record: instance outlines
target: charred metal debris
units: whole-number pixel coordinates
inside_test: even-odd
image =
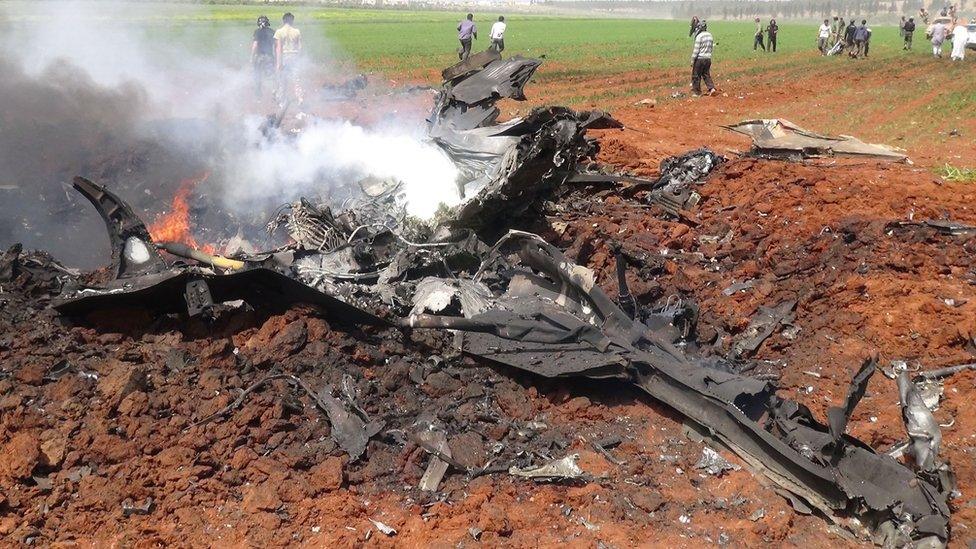
[[[445,80],[429,120],[430,137],[460,166],[459,184],[468,200],[428,225],[409,219],[399,207],[396,181],[362,181],[352,206],[339,211],[303,200],[284,206],[268,225],[268,231],[286,231],[293,243],[270,251],[222,257],[176,244],[153,242],[143,222],[122,199],[94,182],[77,178],[73,187],[91,201],[106,223],[113,248],[112,280],[93,286],[66,270],[59,272],[64,287],[52,305],[64,315],[80,315],[95,310],[131,306],[206,316],[216,305],[241,299],[255,307],[301,302],[322,306],[337,321],[395,326],[404,329],[454,330],[462,353],[547,378],[613,379],[630,385],[675,409],[714,447],[729,450],[791,502],[798,512],[816,512],[862,538],[893,547],[923,540],[940,546],[950,538],[947,499],[953,488],[945,465],[938,460],[939,426],[924,409],[912,380],[898,379],[909,440],[905,450],[914,460],[914,469],[846,434],[846,426],[876,367],[875,359],[866,360],[854,377],[845,403],[831,410],[824,425],[803,404],[778,396],[774,384],[736,372],[749,371],[722,359],[702,356],[689,341],[695,325],[695,307],[672,306],[649,314],[638,310],[626,287],[627,257],[617,254],[621,300],[615,301],[596,284],[594,272],[567,259],[561,251],[535,234],[507,229],[507,222],[567,184],[609,183],[651,189],[651,201],[662,206],[667,214],[682,217],[699,201],[694,188],[724,159],[705,149],[666,161],[656,182],[590,170],[598,143],[585,135],[588,128],[621,127],[606,114],[553,107],[536,109],[523,118],[497,125],[498,99],[524,99],[524,87],[541,61],[516,57],[503,60],[487,51],[445,71]],[[318,394],[303,386],[334,424],[342,447],[355,459],[383,426],[366,417],[348,392],[336,398],[330,387]],[[796,302],[788,301],[760,311],[728,359],[740,364],[779,326],[791,323]],[[418,444],[434,457],[421,485],[434,490],[453,462],[440,433],[430,429],[417,436]],[[580,475],[573,456],[535,468],[510,471],[526,478],[567,479]],[[19,267],[15,258],[0,261],[3,277]],[[713,459],[701,466],[722,472],[725,461]]]

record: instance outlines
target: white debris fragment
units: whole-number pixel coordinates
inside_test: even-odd
[[[710,475],[716,476],[720,476],[727,471],[740,469],[740,467],[731,463],[713,449],[707,446],[703,449],[701,457],[694,467]]]
[[[388,536],[392,536],[397,534],[397,530],[377,520],[369,519],[372,524],[382,533]]]
[[[678,519],[681,524],[690,524],[691,520],[691,517],[687,515],[681,514]]]
[[[539,480],[572,479],[578,478],[583,475],[583,471],[578,465],[579,454],[571,454],[561,459],[552,461],[539,466],[532,466],[524,468],[513,466],[509,468],[509,474],[524,478],[530,478]]]

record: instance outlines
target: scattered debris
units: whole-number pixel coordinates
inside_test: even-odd
[[[147,515],[151,513],[155,506],[155,503],[152,497],[147,497],[142,504],[136,505],[131,499],[127,499],[122,502],[122,510],[123,516],[128,517],[134,515]]]
[[[372,524],[376,527],[378,531],[387,536],[393,536],[397,534],[397,530],[379,521],[373,519],[369,519]]]
[[[907,156],[893,147],[865,143],[853,137],[847,136],[829,136],[813,133],[783,119],[763,119],[745,121],[724,127],[730,130],[751,137],[753,141],[752,153],[757,156],[777,158],[787,157],[812,158],[828,156],[865,156],[896,161],[906,161]]]
[[[535,466],[524,468],[513,466],[508,470],[510,475],[541,481],[566,480],[571,480],[578,479],[583,476],[584,472],[577,464],[579,458],[579,454],[570,454],[561,459],[552,461],[542,465]]]
[[[761,507],[755,511],[748,517],[750,521],[755,522],[760,520],[765,517],[765,509]]]
[[[909,378],[907,374],[902,372],[897,379],[903,418],[911,443],[909,450],[917,465],[922,471],[934,472],[938,464],[937,458],[941,444],[942,436],[938,423],[925,403],[916,386]]]
[[[732,347],[731,357],[747,356],[752,353],[781,325],[790,324],[795,317],[794,311],[797,301],[789,300],[780,303],[773,307],[760,306],[757,313],[753,318],[746,330],[738,337]]]
[[[712,476],[720,476],[729,471],[740,470],[739,466],[731,463],[714,450],[706,446],[703,449],[701,457],[694,467]]]

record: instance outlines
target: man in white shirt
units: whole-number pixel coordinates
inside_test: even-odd
[[[829,22],[829,20],[825,19],[819,28],[818,35],[818,49],[822,55],[827,55],[829,39],[831,35],[831,28]]]
[[[490,32],[491,49],[499,53],[501,53],[504,49],[504,35],[507,27],[504,16],[499,16],[498,21],[492,25]]]

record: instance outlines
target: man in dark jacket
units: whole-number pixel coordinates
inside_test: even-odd
[[[905,23],[904,30],[904,50],[912,50],[913,34],[916,29],[916,25],[913,16]]]
[[[866,55],[866,44],[870,34],[868,29],[866,20],[862,20],[861,25],[857,27],[854,33],[854,40],[855,48],[852,57],[857,58]]]
[[[777,44],[778,26],[775,19],[771,19],[769,24],[766,29],[767,33],[767,52],[776,52]]]
[[[856,32],[857,28],[855,21],[852,19],[849,23],[845,30],[844,39],[844,45],[845,49],[847,49],[850,56],[853,57],[856,50],[854,49],[855,45],[854,36]]]

